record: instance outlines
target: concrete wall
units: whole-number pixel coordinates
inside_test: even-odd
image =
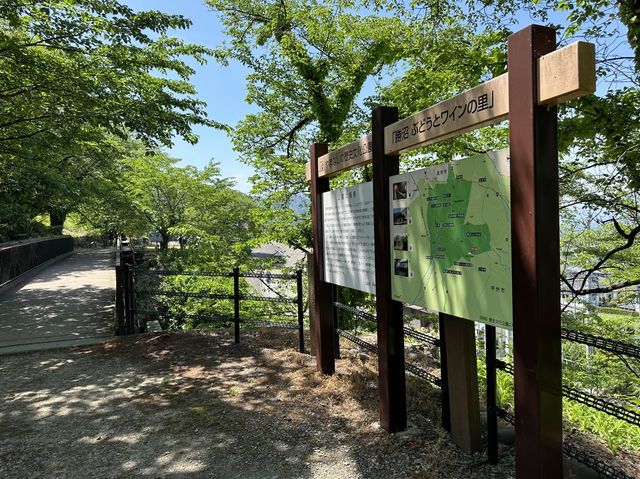
[[[0,285],[12,280],[18,276],[47,261],[63,254],[73,252],[73,239],[69,236],[60,236],[52,238],[43,238],[10,243],[0,244]]]

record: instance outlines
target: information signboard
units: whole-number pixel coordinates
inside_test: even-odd
[[[506,149],[391,177],[389,184],[391,201],[392,295],[394,300],[422,306],[455,316],[510,329],[512,325],[511,228],[509,165],[508,150]]]
[[[372,183],[370,182],[351,187],[338,189],[323,193],[322,198],[324,245],[324,265],[325,273],[324,280],[330,283],[343,286],[370,293],[375,293],[373,192]]]

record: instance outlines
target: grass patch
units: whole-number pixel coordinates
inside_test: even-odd
[[[563,417],[572,425],[580,429],[590,431],[603,439],[613,454],[616,454],[618,449],[623,446],[631,450],[640,450],[640,429],[636,426],[594,409],[588,406],[565,399],[563,399]]]

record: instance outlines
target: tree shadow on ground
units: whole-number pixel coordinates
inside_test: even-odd
[[[35,342],[60,338],[79,338],[101,336],[113,334],[113,300],[115,280],[115,273],[113,267],[113,252],[108,250],[95,250],[85,253],[80,253],[48,268],[40,273],[30,282],[24,285],[18,290],[0,296],[0,347],[29,342]]]
[[[123,338],[99,346],[6,356],[0,364],[0,477],[139,477],[302,478],[347,477],[360,478],[441,477],[509,477],[513,470],[507,458],[503,474],[478,457],[466,456],[451,444],[439,424],[438,391],[423,383],[410,384],[409,419],[420,427],[417,431],[393,436],[377,428],[377,377],[375,370],[356,356],[340,360],[334,377],[324,377],[315,372],[315,359],[295,351],[297,332],[243,331],[241,344],[235,345],[229,332],[155,334]]]

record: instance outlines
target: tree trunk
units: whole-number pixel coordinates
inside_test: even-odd
[[[169,233],[165,231],[162,231],[158,233],[160,233],[161,237],[160,249],[163,250],[167,250],[170,238],[170,237]]]
[[[64,223],[66,219],[67,213],[66,211],[56,210],[50,210],[49,213],[50,219],[50,223],[51,231],[56,234],[62,234]]]

